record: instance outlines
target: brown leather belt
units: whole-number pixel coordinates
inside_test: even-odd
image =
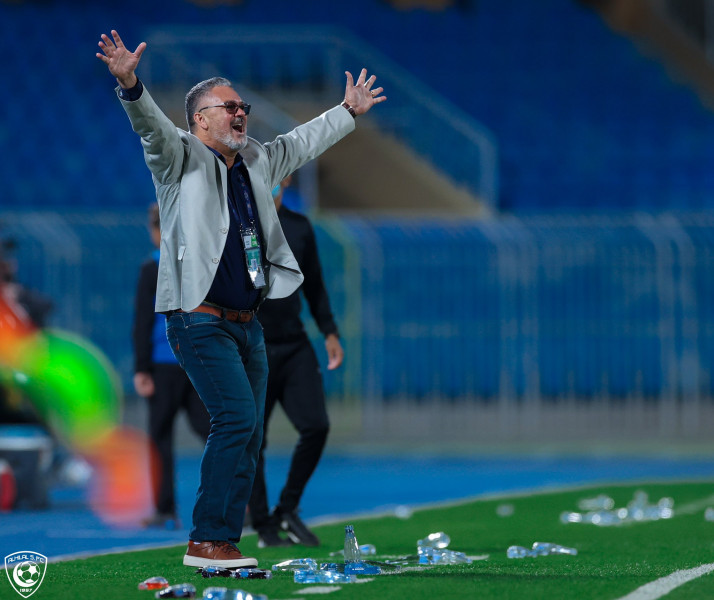
[[[250,322],[255,316],[255,310],[233,310],[225,309],[215,306],[204,304],[202,304],[190,311],[177,310],[176,312],[198,312],[210,314],[224,318],[230,321],[236,321],[242,323]]]

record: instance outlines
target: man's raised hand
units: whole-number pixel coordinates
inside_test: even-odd
[[[387,100],[386,96],[380,96],[383,90],[382,86],[372,90],[376,78],[375,74],[367,78],[367,70],[363,68],[356,83],[354,82],[352,74],[348,71],[344,72],[347,78],[345,93],[345,102],[351,106],[357,115],[364,114],[376,104]]]
[[[129,51],[124,45],[119,35],[116,30],[112,30],[111,33],[113,40],[105,34],[101,35],[102,40],[98,44],[103,53],[96,53],[96,56],[106,64],[111,74],[116,77],[119,84],[122,88],[128,89],[134,87],[138,80],[135,74],[135,70],[146,47],[146,42],[141,42],[134,52]]]

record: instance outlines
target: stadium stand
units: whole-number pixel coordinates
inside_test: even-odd
[[[358,37],[451,105],[494,132],[499,147],[497,214],[488,219],[322,215],[317,228],[327,277],[350,357],[350,368],[326,379],[331,398],[421,403],[474,401],[480,404],[619,401],[659,403],[664,421],[667,406],[686,404],[699,410],[714,391],[710,372],[714,351],[714,291],[709,283],[714,247],[713,197],[714,119],[690,88],[672,79],[663,65],[611,30],[596,13],[573,0],[486,0],[452,3],[443,9],[397,9],[388,2],[365,0],[356,12],[330,0],[303,3],[275,0],[269,14],[258,1],[210,6],[181,1],[148,3],[126,0],[118,8],[83,2],[0,3],[0,46],[5,80],[12,82],[6,117],[0,123],[0,141],[7,159],[0,166],[5,187],[0,206],[0,220],[19,241],[20,276],[59,301],[54,323],[88,336],[111,357],[129,388],[131,361],[128,329],[136,268],[149,249],[142,223],[145,207],[153,195],[137,142],[112,92],[113,82],[94,55],[98,34],[114,26],[132,46],[160,30],[235,23],[237,33],[255,27],[320,26]],[[324,86],[320,52],[306,47],[305,53],[251,51],[231,56],[255,88],[315,89]],[[449,143],[431,152],[449,173]],[[704,431],[706,420],[694,418],[686,432]]]
[[[0,137],[18,160],[2,164],[2,174],[8,188],[3,203],[7,207],[96,206],[98,191],[106,207],[143,207],[146,199],[132,191],[147,180],[134,141],[125,133],[124,115],[106,94],[111,81],[93,56],[97,33],[114,24],[130,40],[144,39],[153,29],[171,24],[236,24],[236,30],[251,25],[280,24],[331,25],[356,34],[497,134],[501,153],[501,209],[515,212],[541,210],[662,210],[670,208],[701,209],[710,206],[713,119],[689,88],[672,82],[661,64],[646,56],[628,40],[611,32],[595,13],[572,0],[545,0],[538,2],[484,0],[438,11],[397,9],[377,0],[366,0],[359,11],[344,11],[328,0],[321,0],[298,6],[285,0],[275,2],[269,14],[256,1],[208,8],[185,2],[144,3],[128,0],[120,8],[72,2],[30,2],[0,5],[3,55],[14,57],[2,67],[18,98],[27,98],[13,106],[12,117],[3,123]],[[236,57],[237,61],[250,63],[255,82],[267,83],[277,76],[285,86],[294,86],[295,64],[305,68],[298,81],[318,84],[308,68],[315,59],[288,54],[281,57]],[[108,147],[121,154],[125,174],[121,182],[92,158],[105,155]],[[38,142],[50,160],[44,162],[45,177],[32,176]],[[52,109],[38,111],[34,99],[41,97]],[[29,122],[40,139],[22,132]]]

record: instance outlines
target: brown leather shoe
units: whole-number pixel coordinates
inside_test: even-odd
[[[189,541],[188,548],[183,560],[184,566],[201,567],[212,565],[227,568],[252,567],[257,567],[258,561],[254,558],[248,557],[244,557],[235,545],[226,541],[209,541],[201,542]]]

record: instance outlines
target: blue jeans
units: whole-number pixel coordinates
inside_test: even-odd
[[[177,359],[186,372],[210,414],[211,426],[201,463],[199,488],[196,497],[189,537],[192,541],[239,541],[241,536],[247,504],[250,496],[262,439],[268,367],[262,328],[256,318],[246,323],[231,322],[208,313],[174,313],[167,320],[167,337]]]

